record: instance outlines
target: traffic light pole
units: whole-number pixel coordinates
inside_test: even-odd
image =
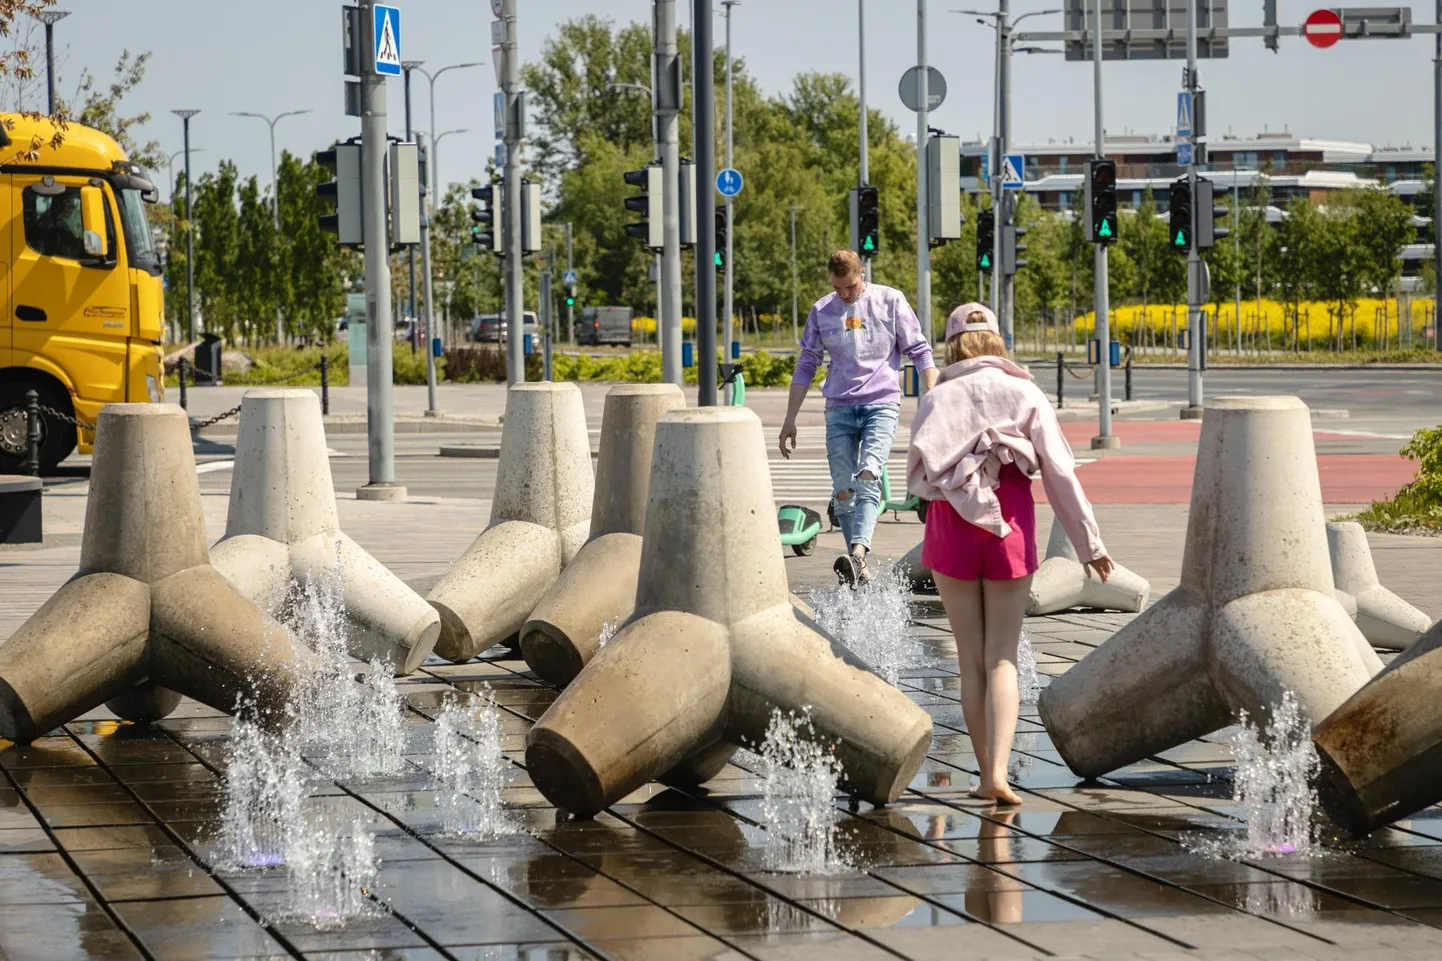
[[[375,72],[373,62],[362,69],[361,83],[362,187],[362,218],[367,319],[367,416],[369,483],[357,491],[357,499],[395,501],[406,498],[406,488],[395,483],[392,380],[393,321],[388,257],[386,158],[388,148],[385,79]],[[374,0],[361,0],[362,51],[374,51]]]
[[[733,198],[728,195],[725,200],[726,239],[723,305],[723,329],[724,333],[722,351],[723,363],[732,363],[732,344],[735,337],[733,315],[734,308],[733,293],[734,264],[733,259]],[[727,169],[733,168],[733,77],[731,48],[733,7],[741,0],[722,0],[725,14],[725,165]],[[729,406],[732,400],[733,386],[729,381],[723,387],[723,403]],[[698,185],[704,190],[706,185]]]
[[[421,345],[426,353],[427,395],[428,403],[426,415],[434,417],[439,415],[437,404],[437,382],[435,346],[440,337],[436,317],[430,247],[431,217],[427,194],[428,190],[427,178],[421,178],[420,186],[421,196],[421,235],[425,340]],[[428,148],[434,146],[422,137],[421,147],[422,155],[428,162],[432,160]]]
[[[566,244],[567,270],[568,274],[573,271],[573,253],[572,246],[573,226],[571,222],[567,222],[565,226],[566,230]],[[572,298],[568,296],[565,337],[562,339],[568,342],[574,335],[573,304]]]
[[[1437,188],[1442,176],[1442,31],[1435,35],[1434,72],[1434,210],[1433,222],[1434,244],[1434,308],[1433,315],[1434,349],[1442,351],[1442,274],[1442,189]],[[1436,0],[1436,25],[1442,30],[1442,0]],[[187,168],[187,204],[189,196],[189,172]]]
[[[927,143],[929,135],[929,74],[926,42],[927,0],[917,0],[917,248],[917,285],[916,312],[922,328],[928,338],[932,336],[930,293],[931,280],[929,231],[928,226]]]
[[[519,53],[517,47],[517,27],[516,0],[501,0],[501,19],[505,25],[505,38],[501,46],[503,91],[506,110],[504,140],[506,151],[503,175],[503,212],[504,280],[507,340],[507,382],[512,385],[525,382],[523,330],[523,249],[522,222],[523,200],[519,152],[522,137],[520,103],[521,93]]]
[[[1110,405],[1111,399],[1110,335],[1109,326],[1109,245],[1097,242],[1094,246],[1095,299],[1095,335],[1099,345],[1099,352],[1095,384],[1098,401],[1098,435],[1091,440],[1091,449],[1114,449],[1120,447],[1120,440],[1112,434]],[[1094,31],[1093,53],[1095,152],[1098,159],[1105,158],[1102,70],[1103,51],[1102,42],[1102,0],[1094,0],[1093,13]]]
[[[698,406],[715,406],[717,402],[716,299],[715,233],[707,227],[715,224],[715,173],[714,84],[711,0],[695,0],[693,7],[693,87],[695,158],[697,187],[696,220],[698,226],[695,249],[698,397]],[[676,181],[674,171],[666,180],[674,188]],[[679,288],[677,294],[678,307],[677,332],[679,343]]]
[[[658,332],[662,357],[662,380],[678,386],[683,384],[682,359],[682,322],[678,118],[681,100],[675,0],[655,0],[655,87],[654,96],[662,171],[662,221],[663,225],[661,267],[658,286],[660,294]],[[698,220],[698,225],[712,225],[713,219]],[[709,185],[699,192],[710,197]],[[706,18],[709,33],[709,6]],[[706,231],[698,229],[698,238]]]
[[[1201,133],[1195,108],[1198,83],[1196,23],[1196,4],[1189,4],[1187,26],[1187,90],[1190,96],[1192,108],[1193,146],[1187,173],[1191,218],[1187,256],[1188,322],[1188,405],[1180,411],[1182,419],[1201,419],[1203,403],[1202,352],[1205,333],[1200,317],[1202,266],[1198,245],[1198,213],[1201,205],[1197,201],[1197,152],[1196,139]]]
[[[1021,192],[1009,196],[1003,185],[998,194],[1003,202],[997,210],[996,235],[999,250],[993,262],[998,268],[994,274],[998,279],[998,295],[995,307],[1004,341],[1009,349],[1014,345],[1014,323],[1013,306],[1014,274],[1005,268],[1001,251],[1008,225],[1014,223],[1016,208],[1019,204]],[[1007,155],[1009,139],[1011,81],[1011,31],[1008,0],[998,0],[997,34],[998,38],[998,84],[996,120],[998,163]]]

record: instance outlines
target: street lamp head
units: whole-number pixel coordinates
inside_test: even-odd
[[[71,11],[57,10],[46,10],[38,13],[38,18],[45,24],[49,26],[68,16]]]
[[[201,112],[200,109],[175,109],[171,111],[183,120],[187,120],[191,117]]]
[[[403,70],[408,72],[417,68],[424,64],[424,60],[404,60],[401,64]]]
[[[267,119],[261,114],[255,112],[237,111],[232,111],[229,115],[263,119]]]

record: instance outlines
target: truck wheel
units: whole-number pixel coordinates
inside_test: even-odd
[[[814,536],[804,543],[800,544],[792,545],[793,552],[798,556],[810,556],[814,553],[818,539]]]
[[[73,417],[73,408],[68,398],[51,386],[23,379],[0,385],[0,473],[17,473],[26,455],[27,418],[24,410],[27,390],[34,389],[39,393],[39,403]],[[41,437],[40,458],[42,472],[50,472],[75,449],[78,441],[77,431],[69,425],[57,424],[52,418],[42,416],[40,424]]]

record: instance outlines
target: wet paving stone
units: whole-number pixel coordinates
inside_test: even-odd
[[[96,959],[100,961],[138,961],[145,957],[130,938],[99,905],[92,901],[76,901],[68,903],[12,905],[0,911],[0,941],[7,961],[58,961],[62,959]]]
[[[123,902],[113,907],[125,925],[139,937],[148,952],[160,961],[191,961],[198,958],[230,959],[254,957],[288,956],[285,947],[258,922],[249,916],[231,898],[218,896],[172,900]]]

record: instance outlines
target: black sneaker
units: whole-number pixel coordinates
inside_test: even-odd
[[[860,555],[852,555],[853,562],[857,570],[857,586],[868,584],[872,580],[872,576],[868,566],[865,553]]]
[[[833,565],[833,569],[840,583],[850,587],[855,588],[862,575],[864,564],[857,556],[847,553],[838,557]]]

